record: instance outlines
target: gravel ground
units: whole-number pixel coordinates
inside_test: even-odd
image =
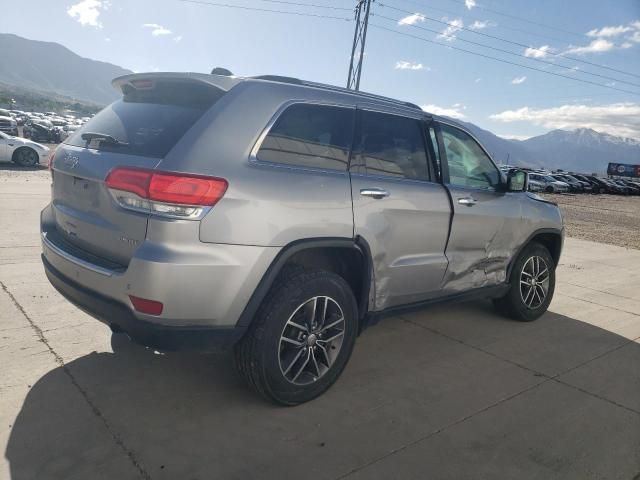
[[[624,196],[603,194],[599,195],[551,194],[541,194],[546,198],[558,203],[563,213],[568,236],[630,248],[640,249],[640,196]]]
[[[556,202],[562,209],[568,236],[630,248],[640,249],[640,196],[591,195],[557,194],[541,194],[546,198]],[[0,163],[0,185],[11,179],[21,178],[26,182],[50,182],[50,174],[44,165],[35,170],[29,170],[18,167],[10,163]]]

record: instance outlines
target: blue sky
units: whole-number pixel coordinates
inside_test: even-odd
[[[361,89],[414,102],[436,113],[447,114],[471,122],[505,137],[525,138],[556,128],[570,129],[584,127],[640,139],[640,0],[376,0],[370,23],[441,43],[437,45],[372,27],[368,35]],[[345,85],[354,26],[351,21],[262,12],[166,0],[29,0],[5,3],[0,20],[0,30],[33,39],[59,42],[82,56],[116,64],[137,71],[209,71],[214,66],[224,66],[239,75],[280,74],[340,85]],[[353,18],[349,11],[296,6],[264,0],[201,0],[257,8]],[[627,93],[554,76],[453,50],[447,46],[462,48],[548,71],[638,93]],[[309,4],[351,8],[356,0],[289,0]],[[520,58],[464,42],[477,42],[524,55]],[[506,43],[465,30],[458,30],[460,26],[485,34],[505,38],[523,46]],[[583,62],[609,66],[618,72]],[[562,54],[580,61],[570,60],[552,54]],[[612,78],[603,78],[583,73],[590,72]],[[535,62],[534,58],[553,64]]]

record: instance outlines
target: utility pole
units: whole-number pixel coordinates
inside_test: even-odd
[[[360,80],[364,54],[369,16],[371,3],[376,0],[358,0],[355,10],[355,29],[348,77],[347,86],[348,89],[352,89],[359,90]]]

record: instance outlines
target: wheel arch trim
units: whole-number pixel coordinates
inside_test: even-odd
[[[512,271],[517,259],[525,248],[538,236],[544,234],[550,234],[556,236],[559,242],[557,255],[555,255],[551,252],[552,257],[556,266],[557,266],[563,246],[563,240],[564,238],[562,229],[550,228],[542,228],[534,231],[527,238],[520,246],[515,253],[509,263],[506,274],[506,278],[510,279]]]
[[[251,324],[261,304],[282,270],[287,263],[294,255],[306,250],[322,248],[331,249],[331,248],[354,249],[363,259],[362,291],[358,303],[358,315],[361,320],[368,311],[368,303],[370,292],[374,287],[372,260],[370,250],[366,241],[360,237],[354,238],[331,237],[327,238],[313,238],[294,241],[283,247],[266,270],[242,312],[237,323],[238,327],[246,327]]]

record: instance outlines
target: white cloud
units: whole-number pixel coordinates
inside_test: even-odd
[[[526,76],[522,76],[520,77],[512,78],[511,83],[515,85],[521,84],[525,82],[527,78]]]
[[[623,49],[627,49],[632,47],[634,45],[630,42],[623,42],[620,47]]]
[[[437,115],[447,116],[453,118],[460,119],[465,118],[464,113],[460,111],[461,104],[455,104],[459,107],[454,106],[449,108],[445,107],[441,107],[436,105],[431,104],[427,104],[420,107],[425,111]],[[463,110],[467,107],[462,107]]]
[[[490,22],[486,21],[482,21],[476,20],[468,27],[473,30],[478,30],[486,28],[490,26]]]
[[[465,0],[465,5],[468,10],[470,10],[476,6],[477,4],[475,0]]]
[[[635,32],[634,32],[632,36],[627,38],[627,39],[636,43],[640,43],[640,30]]]
[[[83,0],[71,6],[67,10],[67,14],[83,26],[90,26],[98,28],[102,28],[102,24],[99,20],[100,12],[108,8],[109,3],[101,0]]]
[[[594,106],[588,105],[564,105],[557,107],[540,109],[525,107],[515,110],[509,110],[490,115],[491,119],[506,123],[523,121],[548,128],[567,129],[590,128],[600,132],[604,132],[619,136],[640,139],[640,103],[624,102],[605,105]]]
[[[441,38],[447,41],[452,41],[456,39],[455,33],[461,29],[464,25],[463,19],[459,18],[448,22],[449,24],[436,38]]]
[[[474,82],[475,83],[479,83],[479,82],[483,80],[481,79],[483,78],[479,77],[475,79]]]
[[[599,38],[592,41],[589,45],[585,46],[571,46],[563,53],[568,54],[576,54],[580,55],[590,53],[599,53],[608,51],[612,50],[615,46],[615,44],[603,38]]]
[[[634,27],[628,26],[620,25],[618,26],[606,26],[599,29],[594,29],[586,33],[591,37],[613,37],[632,31]]]
[[[524,53],[525,57],[536,58],[543,58],[547,56],[551,51],[551,47],[548,45],[543,45],[543,46],[535,48],[532,47],[526,48]]]
[[[426,21],[424,15],[423,15],[419,13],[414,13],[414,14],[407,16],[403,18],[398,21],[398,25],[412,25]]]
[[[404,70],[411,70],[415,71],[420,70],[431,70],[427,67],[426,67],[421,63],[412,62],[406,61],[397,61],[395,67],[394,66],[395,69]]]
[[[154,36],[161,36],[168,35],[172,34],[172,31],[158,24],[148,23],[146,24],[142,24],[143,28],[147,28],[151,29],[151,34]]]
[[[182,35],[178,35],[173,38],[174,42],[178,43],[183,39]]]

